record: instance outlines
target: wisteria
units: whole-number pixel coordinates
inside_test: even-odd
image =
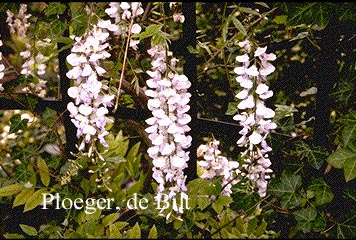
[[[108,112],[108,107],[111,107],[114,96],[107,93],[108,87],[101,82],[100,79],[106,71],[105,69],[100,66],[100,61],[110,57],[110,54],[107,50],[110,45],[106,42],[109,36],[108,28],[113,27],[110,21],[99,20],[98,24],[94,25],[93,28],[81,37],[75,37],[75,42],[71,50],[71,54],[67,56],[67,61],[73,68],[67,72],[67,77],[75,80],[74,85],[68,89],[68,95],[74,99],[74,102],[70,102],[67,107],[73,122],[77,128],[77,138],[84,137],[78,149],[83,151],[85,144],[98,139],[104,147],[108,146],[104,138],[108,133],[104,127],[113,120],[106,116]]]
[[[140,33],[142,28],[139,24],[134,22],[136,17],[143,14],[144,10],[141,6],[141,2],[109,2],[109,8],[105,9],[105,11],[114,21],[113,27],[109,30],[113,32],[114,35],[117,35],[123,38],[127,37],[129,32],[131,34],[135,34]],[[137,45],[140,41],[137,39],[130,39],[129,46],[135,50],[138,49]],[[127,22],[130,20],[132,22]]]
[[[23,60],[20,73],[27,77],[31,75],[34,76],[35,74],[38,78],[38,83],[31,83],[27,86],[22,89],[23,91],[28,92],[30,91],[36,94],[40,97],[44,97],[46,94],[46,81],[40,78],[41,75],[45,74],[46,66],[44,63],[45,56],[42,53],[34,51],[34,47],[28,40],[25,44],[26,49],[19,54]],[[9,27],[10,33],[17,34],[20,38],[24,39],[28,39],[27,33],[28,27],[32,24],[27,20],[33,15],[29,14],[26,14],[27,10],[27,4],[20,4],[19,12],[16,15],[9,10],[7,10],[7,17],[6,21]],[[50,39],[46,39],[43,41],[51,41]]]
[[[240,66],[234,68],[234,71],[237,75],[236,80],[243,89],[235,96],[239,101],[237,108],[242,111],[232,118],[238,122],[243,129],[238,133],[242,135],[237,142],[238,146],[246,149],[241,155],[245,162],[242,166],[248,173],[241,173],[250,179],[258,189],[258,193],[262,197],[266,196],[267,185],[270,175],[273,171],[269,168],[271,164],[268,153],[273,149],[267,143],[266,139],[272,129],[274,129],[278,126],[272,120],[275,114],[273,110],[265,105],[265,100],[273,96],[273,92],[267,84],[267,76],[274,72],[275,68],[270,62],[276,59],[276,55],[272,53],[266,54],[267,47],[258,47],[253,53],[250,41],[246,40],[238,44],[244,50],[244,54],[236,57],[236,60]],[[254,61],[249,59],[254,58]]]
[[[1,62],[3,61],[2,58],[2,53],[0,50],[0,79],[2,79],[4,77],[5,73],[4,74],[5,69],[5,65]],[[1,39],[1,33],[0,35],[0,48],[3,44],[3,43]],[[1,83],[0,84],[0,91],[3,91],[4,89]]]
[[[208,143],[200,145],[197,150],[197,157],[202,157],[205,159],[197,162],[205,171],[200,177],[206,179],[211,179],[215,177],[219,177],[222,176],[222,182],[221,184],[223,188],[221,192],[222,195],[230,196],[232,192],[231,190],[232,186],[239,182],[239,177],[240,171],[238,168],[240,164],[236,161],[229,161],[226,157],[221,155],[219,148],[220,141],[214,139]]]
[[[147,80],[147,84],[150,89],[147,89],[145,93],[150,98],[148,101],[148,108],[152,113],[153,117],[146,120],[146,123],[150,125],[146,130],[153,145],[147,151],[149,155],[153,160],[153,177],[158,183],[158,193],[162,193],[168,188],[169,199],[175,197],[177,193],[181,193],[187,190],[185,183],[186,177],[183,171],[187,166],[187,162],[189,159],[189,152],[185,151],[191,144],[192,137],[185,134],[191,129],[187,124],[192,120],[188,112],[190,108],[188,104],[192,95],[186,91],[192,85],[185,75],[175,73],[177,59],[172,56],[172,52],[168,51],[162,46],[155,45],[147,51],[152,58],[152,69],[146,72],[151,78]]]

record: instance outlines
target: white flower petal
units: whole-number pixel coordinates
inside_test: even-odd
[[[153,165],[158,168],[162,168],[166,167],[166,159],[162,157],[157,158],[153,159]]]
[[[70,87],[67,91],[68,95],[72,98],[77,98],[79,96],[79,92],[80,92],[78,87]]]
[[[262,141],[262,137],[259,133],[255,132],[253,132],[249,137],[249,141],[253,144],[255,145],[260,143]]]
[[[182,168],[183,168],[186,163],[185,159],[177,156],[175,156],[171,159],[171,163],[173,167],[181,169]]]
[[[245,89],[239,92],[239,93],[234,96],[239,99],[244,99],[248,96],[249,90]]]
[[[258,76],[259,74],[257,67],[254,65],[253,65],[247,69],[246,72],[248,75],[253,76]]]
[[[164,139],[163,135],[159,134],[152,142],[153,145],[158,146],[162,144],[164,140]]]
[[[132,25],[131,32],[135,34],[136,34],[140,33],[142,29],[140,25],[136,23]]]
[[[247,54],[243,54],[245,55],[236,56],[236,61],[239,62],[244,63],[245,62],[249,62],[249,56]]]
[[[264,76],[266,76],[270,74],[275,71],[275,67],[271,64],[269,62],[266,66],[260,69],[260,74]]]
[[[260,95],[261,94],[262,94],[268,91],[269,87],[265,84],[259,84],[257,87],[255,92]]]
[[[78,109],[80,113],[84,115],[85,116],[87,116],[91,114],[93,110],[91,106],[86,106],[88,105],[81,104]]]
[[[262,48],[260,47],[258,47],[254,54],[255,57],[259,56],[266,52],[267,48],[267,46]]]
[[[244,67],[235,67],[234,70],[235,73],[239,75],[245,74],[247,69]]]

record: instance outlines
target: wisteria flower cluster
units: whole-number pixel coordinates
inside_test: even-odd
[[[114,95],[107,94],[108,86],[101,83],[100,79],[106,71],[105,69],[100,66],[100,61],[111,57],[110,53],[107,50],[110,45],[106,42],[109,36],[109,28],[113,27],[110,21],[99,20],[99,22],[89,31],[80,37],[75,37],[75,42],[71,50],[71,54],[67,56],[67,61],[73,68],[66,73],[67,77],[75,80],[74,85],[68,89],[68,95],[76,101],[68,103],[67,108],[69,110],[72,121],[77,128],[77,138],[85,136],[78,149],[83,150],[87,143],[98,139],[104,147],[108,146],[104,137],[109,133],[104,127],[113,120],[106,116],[108,113],[108,107],[113,106]]]
[[[221,155],[219,148],[220,141],[214,139],[206,144],[202,144],[198,147],[197,152],[197,157],[202,157],[205,159],[198,161],[199,166],[206,170],[200,177],[206,179],[211,179],[217,176],[217,177],[222,176],[222,182],[221,184],[223,188],[221,192],[222,195],[230,196],[232,192],[231,190],[232,186],[238,183],[239,181],[238,177],[240,172],[239,168],[239,163],[236,161],[229,161],[226,157]]]
[[[38,76],[38,84],[30,83],[28,87],[23,88],[23,91],[28,92],[30,91],[36,94],[40,97],[44,97],[46,94],[46,81],[40,78],[41,75],[45,74],[46,66],[43,61],[45,56],[39,52],[35,53],[34,51],[35,47],[29,42],[25,42],[26,50],[20,52],[20,56],[22,57],[23,61],[21,68],[21,73],[27,77],[31,75],[34,76],[34,75]],[[20,38],[24,39],[28,39],[27,33],[28,27],[32,24],[27,20],[33,15],[29,14],[26,14],[27,10],[27,4],[20,4],[20,8],[18,14],[16,15],[9,10],[7,10],[7,17],[6,21],[9,27],[10,33],[17,34]],[[50,39],[46,39],[46,41],[50,41]],[[33,71],[36,69],[36,72]]]
[[[240,123],[242,130],[238,133],[242,135],[237,142],[238,146],[247,148],[241,155],[245,162],[242,167],[247,170],[246,176],[257,186],[259,195],[263,198],[266,194],[267,186],[267,180],[273,171],[269,168],[271,164],[268,154],[272,149],[267,143],[266,139],[271,130],[275,129],[278,126],[272,120],[275,114],[273,110],[265,105],[265,100],[273,96],[273,92],[267,84],[267,76],[274,72],[275,68],[270,62],[276,59],[276,55],[272,53],[266,54],[267,47],[258,47],[253,53],[250,41],[246,40],[239,43],[239,46],[244,49],[244,54],[236,57],[236,60],[240,66],[234,68],[234,71],[237,75],[236,80],[243,89],[235,96],[239,101],[237,108],[241,111],[232,118]],[[252,58],[255,59],[254,64],[251,64]],[[258,67],[255,63],[259,63]]]
[[[155,45],[147,51],[152,58],[151,64],[153,68],[146,72],[151,78],[147,80],[147,85],[150,89],[145,90],[146,95],[150,98],[148,101],[148,108],[152,113],[153,117],[146,120],[146,123],[150,125],[145,131],[149,134],[149,138],[152,142],[153,146],[146,151],[153,160],[153,177],[159,185],[157,190],[159,194],[168,189],[168,194],[171,199],[178,193],[182,193],[187,190],[185,183],[186,177],[183,171],[187,166],[187,162],[189,159],[189,152],[185,151],[191,144],[192,137],[185,134],[191,129],[187,124],[192,120],[188,112],[190,108],[189,104],[191,94],[186,90],[192,85],[185,75],[175,73],[177,59],[172,56],[172,52],[167,51],[163,46]]]
[[[108,29],[115,35],[117,35],[123,38],[127,38],[129,31],[131,35],[132,34],[137,34],[141,32],[142,28],[138,23],[133,22],[136,17],[143,14],[145,12],[141,6],[141,2],[109,2],[109,8],[105,9],[105,11],[110,17],[114,19],[114,23],[111,29]],[[140,41],[137,39],[130,39],[129,46],[135,50],[139,49],[137,45]],[[132,25],[130,22],[127,21],[132,21]]]
[[[2,79],[4,77],[5,73],[4,74],[5,69],[5,65],[2,62],[2,53],[0,50],[0,79]],[[1,83],[0,84],[0,91],[3,91],[4,89]],[[2,40],[0,38],[0,46],[4,45],[3,44]],[[0,36],[1,38],[1,34]]]

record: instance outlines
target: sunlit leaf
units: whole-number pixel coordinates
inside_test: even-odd
[[[50,182],[50,178],[49,171],[48,167],[44,159],[42,158],[38,158],[37,163],[37,168],[38,166],[41,181],[46,187],[48,186]]]
[[[24,189],[18,194],[16,196],[13,203],[13,207],[15,207],[26,203],[27,199],[34,193],[35,189],[36,188],[32,187],[30,188],[26,188]]]
[[[343,145],[346,146],[350,144],[355,143],[356,137],[356,125],[354,124],[349,124],[345,126],[342,132]]]
[[[33,209],[42,203],[43,203],[43,194],[48,192],[47,189],[43,188],[40,189],[33,193],[33,195],[28,198],[25,204],[24,211],[25,212],[29,211]]]
[[[20,184],[13,184],[11,185],[10,185],[0,188],[0,197],[10,196],[15,194],[21,191],[24,187]]]
[[[229,102],[228,105],[227,109],[225,114],[228,115],[235,115],[237,113],[238,109],[237,107],[238,103],[236,102]]]
[[[148,237],[148,239],[157,239],[158,234],[157,233],[157,229],[155,225],[154,224],[150,231]]]
[[[351,160],[349,161],[356,161],[356,151],[348,147],[344,147],[338,149],[329,155],[327,159],[326,160],[329,164],[336,168],[343,168],[346,160],[349,159]]]
[[[353,158],[349,158],[345,159],[344,166],[344,175],[346,182],[348,182],[356,178],[356,151],[355,153],[354,151],[355,155]]]
[[[20,228],[28,235],[31,236],[35,236],[37,235],[37,231],[34,227],[27,225],[23,224],[19,224]]]
[[[113,223],[120,217],[120,213],[118,212],[114,212],[116,213],[112,213],[108,215],[103,218],[102,223],[105,226]]]
[[[137,221],[133,228],[132,228],[127,231],[127,233],[126,237],[129,239],[140,239],[141,237],[141,230],[139,225]]]

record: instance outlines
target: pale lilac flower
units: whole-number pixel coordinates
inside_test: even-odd
[[[28,20],[31,16],[31,14],[26,14],[27,10],[27,4],[20,4],[19,12],[15,15],[9,10],[7,10],[7,17],[6,21],[9,27],[10,33],[15,34],[23,40],[25,41],[26,49],[18,54],[22,57],[22,64],[20,73],[27,77],[31,75],[39,78],[38,84],[32,83],[22,89],[24,91],[29,91],[36,94],[40,97],[45,97],[46,93],[46,81],[40,78],[46,73],[47,64],[45,64],[47,60],[43,54],[35,49],[35,48],[32,44],[32,39],[28,40],[27,31],[31,24]],[[49,38],[35,41],[42,41],[46,43],[50,42]]]
[[[203,157],[204,160],[197,161],[199,165],[206,171],[201,175],[201,178],[210,179],[214,177],[218,177],[222,176],[222,181],[221,185],[224,187],[221,193],[223,195],[230,196],[232,192],[231,187],[239,182],[238,176],[240,172],[239,168],[239,163],[236,161],[230,161],[225,157],[221,155],[221,151],[218,148],[220,142],[214,139],[208,143],[200,145],[197,150],[197,157]]]
[[[83,150],[87,144],[98,140],[104,147],[109,147],[105,140],[105,136],[109,134],[105,129],[106,125],[114,121],[106,116],[109,112],[107,108],[113,106],[112,102],[115,96],[107,93],[108,87],[99,80],[107,70],[100,66],[102,60],[106,59],[111,56],[107,51],[108,46],[107,40],[109,36],[108,29],[111,25],[110,21],[99,20],[97,25],[95,25],[81,37],[76,37],[75,42],[71,50],[72,53],[68,55],[66,60],[73,68],[66,73],[67,77],[74,80],[74,85],[68,89],[67,94],[74,99],[74,103],[72,102],[68,103],[67,108],[70,113],[70,117],[72,117],[72,121],[77,128],[77,138],[83,137],[83,140],[77,149]]]
[[[185,150],[191,145],[192,137],[185,134],[191,129],[186,125],[191,121],[191,117],[186,113],[190,108],[188,104],[192,95],[186,91],[192,85],[185,75],[176,73],[175,66],[176,60],[172,60],[172,52],[168,51],[162,46],[154,45],[148,50],[148,54],[153,58],[151,62],[152,68],[146,72],[150,78],[146,81],[148,88],[145,93],[150,98],[147,103],[147,107],[152,113],[153,117],[146,119],[146,123],[150,126],[145,129],[149,138],[152,142],[153,146],[146,151],[153,160],[153,178],[159,183],[157,190],[159,195],[168,190],[168,196],[173,199],[177,194],[186,191],[184,170],[187,166],[187,162],[189,159],[189,154]],[[174,66],[167,66],[167,63],[174,63]]]
[[[5,66],[5,65],[1,63],[2,61],[2,52],[0,52],[0,79],[2,79],[4,77],[5,73],[4,74]],[[3,91],[4,89],[1,83],[0,84],[0,91]],[[0,38],[0,46],[4,45],[3,44],[2,40]],[[1,38],[1,33],[0,36]]]
[[[130,20],[136,18],[144,13],[142,6],[141,8],[142,2],[109,2],[109,8],[105,9],[105,11],[110,17],[114,19],[114,23],[105,22],[105,27],[115,35],[119,36],[123,38],[127,38],[129,32],[133,34],[137,34],[141,32],[142,28],[138,23],[134,23],[130,29]],[[138,49],[137,45],[139,44],[140,40],[131,35],[129,40],[130,42],[129,46],[135,50]]]
[[[178,22],[183,23],[185,20],[185,18],[183,14],[179,12],[175,13],[173,15],[173,20],[174,22]]]
[[[239,100],[237,108],[244,111],[235,115],[233,119],[239,122],[242,129],[239,133],[241,135],[237,142],[237,146],[247,148],[241,155],[245,162],[242,166],[248,173],[241,173],[251,180],[258,189],[258,193],[262,197],[266,196],[267,185],[267,181],[270,177],[269,174],[273,171],[269,168],[271,164],[267,153],[273,149],[267,144],[266,139],[272,129],[273,130],[278,126],[271,120],[276,113],[271,109],[267,107],[263,101],[273,96],[273,92],[266,83],[267,76],[275,71],[275,67],[268,62],[275,60],[276,56],[272,53],[266,54],[267,47],[259,47],[251,54],[252,44],[247,40],[238,43],[245,53],[236,57],[238,64],[233,70],[237,75],[236,80],[243,89],[237,93],[235,97]],[[249,67],[250,57],[259,60],[259,67],[255,64]]]

